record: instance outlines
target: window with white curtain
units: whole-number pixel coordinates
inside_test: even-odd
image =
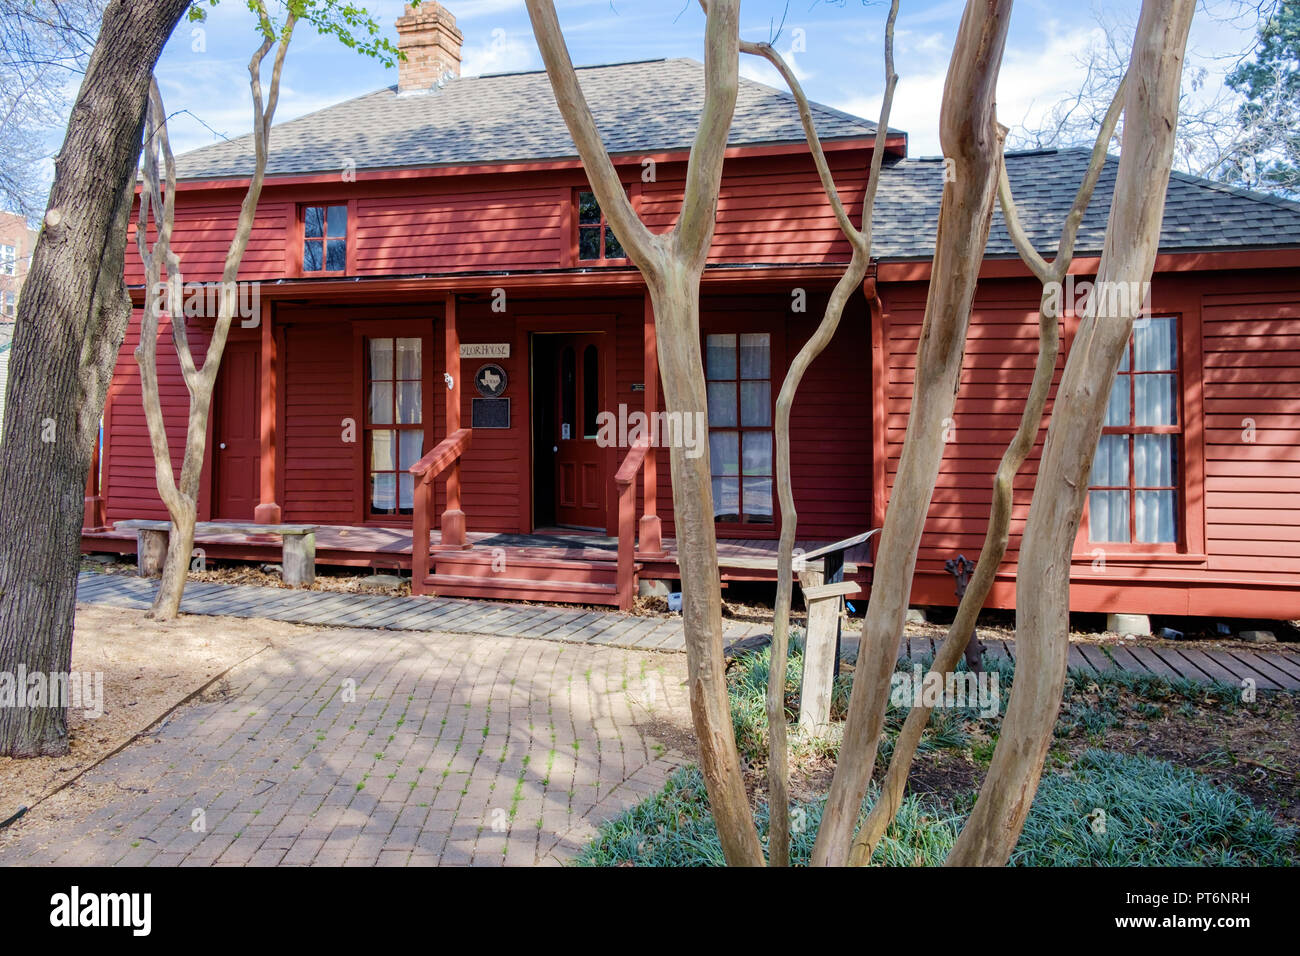
[[[773,431],[771,381],[771,337],[769,333],[708,334],[705,341],[710,453],[715,519],[718,523],[773,524]]]
[[[366,339],[366,410],[368,510],[371,515],[408,515],[413,512],[414,484],[409,469],[423,456],[422,389],[422,340],[417,337],[387,337]]]
[[[1179,449],[1182,426],[1179,413],[1179,352],[1177,318],[1168,316],[1138,320],[1110,394],[1107,412],[1089,483],[1089,538],[1094,543],[1170,544],[1178,542]]]

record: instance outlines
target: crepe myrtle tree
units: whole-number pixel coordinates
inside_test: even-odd
[[[253,168],[222,268],[217,313],[202,364],[197,364],[190,345],[184,299],[183,264],[172,246],[175,205],[175,165],[166,128],[166,114],[156,82],[152,86],[141,163],[141,186],[136,243],[145,268],[146,288],[139,343],[134,354],[141,371],[142,399],[154,461],[158,491],[172,521],[161,581],[148,616],[167,621],[177,617],[190,566],[212,397],[231,324],[243,298],[237,291],[238,272],[250,239],[266,169],[271,133],[286,54],[298,22],[309,22],[319,33],[335,35],[347,46],[391,64],[399,54],[379,32],[379,25],[360,8],[333,0],[282,0],[274,17],[264,0],[245,0],[256,19],[259,44],[248,65],[253,113]],[[157,340],[162,313],[168,313],[173,344],[190,400],[179,476],[174,469],[162,408],[157,367]],[[156,226],[156,243],[149,247],[147,226],[151,215]],[[271,60],[269,80],[264,94],[261,74],[268,56]]]
[[[1048,581],[1048,589],[1020,587],[1019,652],[1013,702],[978,803],[948,860],[957,865],[1001,865],[1008,861],[1032,802],[1059,707],[1066,668],[1069,553],[1081,514],[1083,489],[1101,428],[1106,399],[1140,304],[1129,297],[1093,298],[1059,390],[1018,571],[1029,582]],[[1064,226],[1056,258],[1050,265],[1033,249],[1021,227],[1001,156],[993,169],[1008,226],[1018,251],[1044,286],[1040,314],[1040,352],[1020,426],[994,477],[994,499],[984,551],[934,669],[954,668],[1006,550],[1013,480],[1038,433],[1059,349],[1060,285],[1069,269],[1078,227],[1104,164],[1106,146],[1124,108],[1128,124],[1098,282],[1100,287],[1145,288],[1153,267],[1173,152],[1182,61],[1194,0],[1146,0],[1130,57],[1133,80],[1123,81],[1102,122],[1085,176]],[[914,708],[897,741],[883,794],[850,844],[863,793],[849,789],[870,779],[888,687],[865,682],[861,665],[856,675],[848,725],[812,862],[866,864],[896,811],[928,709]],[[913,393],[924,395],[938,378],[947,385],[946,360],[926,345],[936,290],[932,283]],[[915,398],[902,458],[907,463],[910,444],[921,464],[910,480],[934,467],[932,423],[919,426]],[[936,247],[934,281],[947,281],[939,263],[951,240],[944,224],[970,229],[985,212],[944,217],[953,196],[945,190]],[[897,596],[907,597],[918,541],[902,544],[882,541],[878,566],[908,568]],[[878,634],[868,653],[867,673],[874,676],[893,660],[901,627]],[[898,503],[905,467],[901,465],[889,520],[902,512],[910,525],[914,508]],[[922,486],[906,485],[908,504],[918,492],[933,493],[933,471]],[[985,102],[976,119],[1003,133]],[[947,134],[953,77],[951,70],[945,94],[944,130]],[[958,189],[956,194],[987,196],[988,179],[981,179],[979,191]],[[864,623],[864,648],[872,637],[872,608]],[[865,714],[866,729],[852,733],[854,719]],[[974,249],[958,231],[956,248]],[[881,580],[875,581],[873,604],[880,600]],[[1102,312],[1112,298],[1120,305]]]
[[[1141,305],[1134,296],[1093,296],[1082,317],[1058,387],[1022,541],[1017,570],[1017,676],[984,786],[946,862],[955,865],[1005,865],[1015,846],[1031,806],[1051,741],[1067,671],[1070,556],[1081,518],[1088,477],[1102,430],[1108,397]],[[1196,0],[1144,0],[1135,34],[1127,79],[1123,86],[1125,125],[1113,196],[1097,277],[1097,288],[1147,288],[1154,268],[1174,152],[1182,66]]]
[[[791,409],[800,384],[809,367],[833,339],[848,300],[863,281],[869,264],[873,233],[872,216],[885,149],[892,102],[898,78],[894,70],[894,29],[899,7],[899,0],[893,0],[886,21],[884,41],[884,91],[864,198],[861,229],[854,226],[839,195],[814,123],[808,100],[794,72],[771,43],[740,42],[741,52],[765,58],[779,71],[795,99],[817,172],[837,221],[852,249],[849,265],[832,290],[817,328],[793,359],[777,397],[775,411],[776,482],[781,521],[778,551],[778,573],[766,707],[769,731],[768,788],[769,820],[768,861],[774,867],[788,864],[790,836],[785,674],[787,668],[793,581],[793,551],[796,538],[797,516],[791,481],[790,440]]]
[[[1006,225],[1019,254],[1042,284],[1039,314],[1039,350],[1019,425],[1001,460],[993,482],[993,494],[984,545],[947,634],[929,670],[941,678],[955,669],[963,653],[975,639],[975,624],[1008,548],[1014,481],[1038,437],[1047,400],[1051,390],[1060,346],[1061,287],[1073,261],[1075,240],[1106,160],[1108,144],[1122,110],[1124,86],[1122,82],[1097,134],[1089,164],[1061,232],[1056,255],[1050,264],[1034,249],[1021,224],[1004,162],[999,174],[999,200]],[[933,708],[922,705],[912,707],[894,744],[882,790],[856,837],[850,860],[854,863],[868,862],[901,806],[911,765]]]
[[[556,99],[601,208],[628,255],[644,277],[655,314],[659,364],[667,410],[705,421],[707,402],[699,336],[699,285],[712,239],[724,157],[738,93],[739,35],[739,0],[709,0],[706,6],[704,70],[705,96],[687,167],[683,199],[676,225],[667,233],[655,234],[646,227],[629,202],[577,78],[552,0],[526,0],[531,23]],[[764,857],[750,810],[732,725],[723,660],[721,602],[708,454],[692,458],[677,442],[669,450],[683,600],[682,614],[686,638],[689,693],[701,767],[725,858],[732,865],[763,865]]]
[[[920,391],[909,431],[913,454],[905,453],[900,488],[917,492],[907,509],[897,509],[881,547],[908,562],[891,602],[879,602],[877,629],[891,631],[890,671],[921,528],[942,450],[942,419],[951,412],[975,282],[990,224],[1003,136],[993,117],[993,96],[1012,4],[969,0],[957,38],[944,97],[943,124],[945,152],[954,158],[958,176],[945,186],[935,270],[947,280],[932,287],[922,357],[928,380]],[[706,96],[688,167],[682,213],[672,231],[656,236],[644,226],[627,200],[573,70],[553,6],[549,0],[528,0],[529,12],[555,94],[596,195],[629,255],[644,275],[655,310],[661,374],[669,410],[704,415],[706,408],[699,342],[699,282],[713,229],[723,155],[736,97],[738,61],[737,1],[702,1],[706,14]],[[688,460],[680,449],[672,449],[671,463],[682,576],[691,704],[703,772],[724,855],[730,864],[762,865],[763,860],[741,774],[726,695],[709,464],[707,458]],[[874,758],[876,729],[846,751],[839,769],[869,767]],[[861,785],[829,861],[847,857],[867,777],[862,773]],[[857,259],[865,263],[864,237],[848,231]],[[782,750],[778,747],[777,789],[784,795]],[[753,45],[749,51],[780,62],[768,49]],[[788,839],[785,825],[778,823],[777,846]],[[925,438],[926,450],[918,454],[913,432]],[[785,393],[791,401],[800,370]],[[833,294],[831,317],[843,306]],[[782,501],[791,506],[787,477]],[[829,180],[823,161],[818,165],[824,184]],[[887,692],[889,670],[881,677]],[[784,574],[791,574],[788,554]]]
[[[956,664],[1004,551],[1011,482],[1038,433],[1060,342],[1052,288],[1069,270],[1075,233],[1099,176],[1110,129],[1117,125],[1121,101],[1128,115],[1125,148],[1100,281],[1128,282],[1151,276],[1177,113],[1178,79],[1192,0],[1147,0],[1134,44],[1134,80],[1113,103],[1051,265],[1031,249],[1019,224],[1001,156],[1005,130],[996,120],[993,96],[1011,12],[1011,0],[971,0],[965,9],[951,61],[941,109],[941,138],[953,174],[946,177],[908,431],[879,554],[879,574],[864,626],[864,661],[857,670],[845,736],[813,857],[814,864],[865,863],[894,809],[884,800],[862,831],[854,834],[875,757],[919,541],[942,454],[944,419],[953,410],[977,278],[998,194],[1018,249],[1044,284],[1040,356],[1020,427],[999,468],[989,531],[974,585],[943,650]],[[1054,423],[1061,462],[1036,485],[1034,508],[1052,514],[1065,530],[1048,539],[1056,554],[1038,556],[1029,577],[1045,577],[1056,586],[1045,595],[1023,593],[1022,603],[1036,607],[1035,627],[1047,633],[1037,649],[1022,648],[1018,665],[1018,713],[1001,735],[998,761],[949,862],[1005,864],[1032,800],[1062,692],[1068,576],[1046,574],[1045,567],[1068,568],[1068,547],[1079,518],[1085,481],[1109,389],[1132,322],[1131,316],[1089,317],[1086,322],[1120,320],[1075,346],[1086,355],[1098,339],[1111,350],[1102,364],[1071,356],[1077,379],[1073,391],[1058,396]],[[614,227],[638,238],[633,260],[644,271],[657,311],[661,357],[673,346],[698,361],[698,311],[677,299],[692,322],[665,322],[658,288],[682,226],[664,238],[638,234],[635,214],[619,205],[623,193],[569,64],[553,9],[545,0],[529,0],[530,11],[557,97],[593,183],[604,177],[597,197],[620,207]],[[719,641],[705,615],[686,619],[695,727],[712,735],[700,755],[727,862],[760,864],[747,802],[724,788],[734,771],[716,717],[706,705],[725,690],[709,654]],[[770,688],[772,833],[768,860],[778,864],[786,860],[784,702]],[[808,140],[831,205],[857,259],[870,228],[868,202],[861,231],[848,228],[812,129]],[[788,601],[780,592],[792,586],[792,556],[780,549],[773,673],[781,676],[782,636],[788,636]],[[700,368],[661,361],[669,407],[686,394]],[[808,128],[807,104],[791,72],[768,45],[739,43],[740,50],[769,58],[790,86]],[[692,574],[683,562],[684,590],[705,608],[718,594],[715,578]],[[778,482],[784,523],[795,518],[788,474],[781,472],[778,443]],[[814,351],[794,362],[781,396],[790,401]],[[813,341],[821,340],[842,307],[835,293]],[[725,35],[709,34],[708,51],[731,53],[730,25]],[[885,128],[893,73],[889,58],[892,8],[886,41]],[[904,782],[912,751],[905,745],[889,784]],[[709,109],[726,98],[709,90],[700,135],[708,128]],[[918,711],[909,718],[915,734],[929,716]],[[716,29],[717,4],[702,4]],[[683,500],[674,460],[675,505]],[[691,488],[708,502],[709,486]],[[705,514],[694,531],[713,527]],[[852,260],[844,278],[858,281]],[[690,291],[698,298],[698,272]],[[1061,416],[1062,400],[1074,404]]]
[[[839,756],[811,860],[816,865],[847,864],[856,825],[876,757],[921,536],[942,459],[946,426],[955,404],[976,283],[990,229],[1005,131],[996,120],[994,97],[1012,9],[1011,0],[968,0],[958,29],[940,108],[940,139],[949,173],[945,175],[930,283],[919,343],[911,407],[898,469],[878,546],[871,597],[863,623],[861,647]]]

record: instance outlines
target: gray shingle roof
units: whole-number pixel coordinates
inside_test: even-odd
[[[1300,204],[1174,172],[1169,185],[1160,244],[1161,251],[1179,251],[1300,246]],[[876,208],[873,259],[928,259],[932,256],[942,190],[943,166],[941,159],[904,159],[888,164],[882,171]],[[1007,158],[1008,174],[1024,228],[1036,249],[1049,257],[1054,254],[1064,220],[1086,170],[1090,149],[1079,148],[1010,154]],[[1076,253],[1095,254],[1101,251],[1118,165],[1118,158],[1109,156],[1079,231]],[[986,253],[987,257],[1008,257],[1017,255],[1000,213],[996,208]]]
[[[394,86],[274,126],[267,175],[338,171],[351,160],[359,170],[567,158],[577,154],[557,106],[545,71],[452,79],[442,88],[423,93],[398,95]],[[684,58],[581,68],[577,72],[607,146],[615,154],[688,149],[693,140],[704,95],[703,64]],[[742,78],[730,142],[741,146],[804,140],[795,102],[788,93]],[[191,151],[177,157],[177,175],[182,179],[242,177],[252,173],[252,134]],[[876,124],[815,103],[813,109],[819,134],[827,140],[875,135]]]

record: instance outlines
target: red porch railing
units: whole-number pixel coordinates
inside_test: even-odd
[[[447,496],[447,513],[459,516],[459,535],[464,538],[464,521],[460,511],[459,462],[471,441],[472,429],[462,428],[453,432],[409,469],[414,478],[414,491],[412,549],[412,591],[421,594],[430,570],[431,551],[429,545],[432,517],[434,510],[434,483],[439,474],[449,469]],[[447,540],[449,532],[455,534],[457,529],[443,527],[441,545],[448,548],[464,547],[466,542],[462,540]]]
[[[634,596],[635,543],[637,524],[635,509],[636,500],[635,483],[638,472],[642,471],[649,448],[648,438],[642,437],[631,448],[615,475],[618,498],[618,551],[616,583],[619,610],[627,611],[632,607]]]

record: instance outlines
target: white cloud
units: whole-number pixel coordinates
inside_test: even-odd
[[[536,46],[531,35],[512,34],[503,28],[498,27],[492,30],[485,42],[477,44],[466,44],[462,51],[462,74],[467,75],[477,75],[528,70],[536,68],[539,64]]]
[[[777,69],[767,60],[756,56],[742,55],[740,62],[740,75],[749,80],[767,85],[781,91],[788,91],[788,85]],[[797,54],[792,51],[785,51],[781,54],[802,86],[807,84],[815,74],[801,66]]]
[[[1062,27],[1058,22],[1048,23],[1041,44],[1006,49],[999,77],[997,109],[1000,121],[1009,126],[1027,122],[1031,125],[1061,99],[1081,86],[1085,70],[1074,58],[1081,51],[1086,50],[1098,32],[1096,27]],[[940,155],[938,128],[939,115],[951,42],[937,42],[934,35],[908,39],[921,41],[916,50],[925,47],[929,53],[926,69],[913,68],[922,58],[899,56],[895,67],[900,76],[892,107],[890,126],[909,132],[909,156]],[[881,93],[869,96],[847,96],[831,102],[836,107],[874,121],[879,116]]]

